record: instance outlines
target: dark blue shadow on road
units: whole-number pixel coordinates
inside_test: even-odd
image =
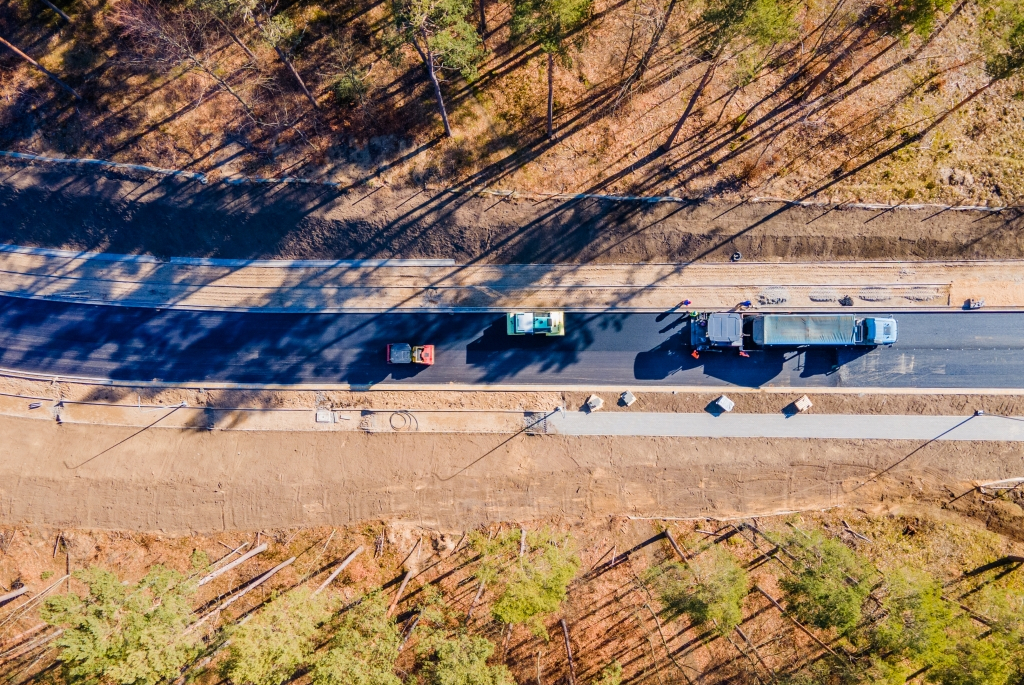
[[[620,332],[626,327],[629,314],[570,314],[565,315],[566,334],[562,336],[510,336],[507,332],[505,316],[496,317],[484,330],[482,335],[468,344],[466,350],[467,365],[483,368],[484,375],[480,380],[484,382],[494,382],[513,377],[526,371],[557,374],[580,362],[579,354],[592,346],[597,338],[597,331],[608,330]]]
[[[689,344],[689,330],[687,326],[654,348],[637,355],[634,362],[634,376],[637,380],[660,381],[681,373],[680,384],[693,383],[701,380],[686,372],[700,371],[703,376],[715,378],[729,384],[744,387],[759,387],[771,381],[786,381],[788,376],[798,376],[804,378],[829,375],[838,368],[837,353],[832,349],[780,350],[751,351],[749,357],[741,357],[736,350],[702,351],[697,359],[692,356],[693,349]]]
[[[434,367],[386,364],[385,348],[388,343],[457,344],[460,337],[454,332],[476,323],[472,316],[422,317],[403,315],[338,315],[205,312],[86,305],[0,298],[0,366],[41,373],[101,377],[117,380],[187,382],[218,381],[248,383],[348,382],[368,386],[389,379],[399,380],[430,374]]]

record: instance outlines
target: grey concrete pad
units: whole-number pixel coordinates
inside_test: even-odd
[[[724,414],[717,416],[709,414],[661,413],[599,413],[567,412],[551,415],[547,421],[547,433],[587,436],[612,435],[633,436],[774,438],[854,439],[988,441],[1024,441],[1024,417],[975,416],[847,415],[803,414],[788,416],[781,414]]]

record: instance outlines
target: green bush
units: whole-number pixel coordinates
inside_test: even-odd
[[[312,685],[401,685],[401,681],[394,673],[394,666],[398,656],[402,637],[397,625],[387,616],[388,600],[378,591],[365,596],[361,603],[343,614],[339,626],[332,633],[329,650],[317,661],[312,674]]]
[[[527,625],[536,636],[547,636],[543,621],[544,617],[557,611],[566,596],[568,586],[577,573],[580,563],[576,554],[568,547],[567,540],[562,540],[562,545],[556,544],[547,531],[528,535],[527,554],[517,563],[513,563],[508,572],[511,579],[492,606],[492,615],[499,623]]]
[[[494,652],[494,645],[484,638],[462,634],[448,634],[437,632],[429,639],[422,642],[419,651],[420,655],[427,658],[423,668],[427,685],[514,685],[515,682],[505,665],[488,666],[487,661]]]
[[[339,104],[352,105],[362,101],[369,89],[369,84],[366,78],[366,73],[356,69],[349,69],[335,78],[332,85],[332,91]]]
[[[793,534],[787,538],[785,545],[799,560],[796,565],[796,576],[780,578],[779,583],[787,595],[790,610],[802,621],[822,629],[835,629],[842,633],[848,633],[859,623],[863,604],[871,590],[871,583],[874,571],[871,563],[837,540],[824,537],[820,532],[814,531],[808,534]]]
[[[714,545],[686,564],[672,563],[651,575],[663,603],[671,616],[687,615],[696,626],[712,623],[720,634],[729,634],[742,620],[742,602],[749,590],[748,577],[733,555],[719,545]]]
[[[226,677],[237,685],[278,685],[291,677],[298,668],[309,663],[313,649],[313,640],[318,628],[329,616],[325,597],[312,597],[308,589],[302,588],[276,597],[249,621],[232,631],[228,657],[223,669]]]
[[[942,685],[1017,685],[1019,679],[1015,678],[1013,663],[1015,657],[1014,649],[1022,649],[1022,644],[1012,645],[995,634],[989,639],[963,639],[943,662],[930,669],[925,676],[928,681]]]
[[[623,669],[621,665],[618,661],[614,661],[604,668],[596,679],[592,681],[592,685],[621,685]]]
[[[177,677],[182,667],[196,656],[198,637],[184,635],[191,616],[191,600],[195,587],[174,570],[156,564],[138,584],[124,586],[113,573],[95,567],[75,572],[74,577],[88,587],[88,594],[83,598],[74,593],[50,597],[42,606],[41,617],[49,624],[63,628],[65,632],[56,641],[67,682],[72,684],[98,681],[123,685],[150,685]]]
[[[871,640],[875,649],[887,655],[890,660],[909,658],[924,665],[935,663],[950,649],[955,636],[949,633],[957,622],[953,611],[948,603],[941,597],[942,592],[941,583],[925,572],[913,569],[899,569],[887,575],[885,584],[887,593],[881,603],[886,615],[874,628]]]

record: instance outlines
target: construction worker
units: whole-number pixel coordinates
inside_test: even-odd
[[[691,356],[695,359],[699,359],[699,355],[698,350],[694,349],[691,354]]]

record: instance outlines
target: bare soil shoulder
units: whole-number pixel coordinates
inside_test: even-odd
[[[6,167],[0,178],[0,242],[34,246],[119,253],[232,258],[358,259],[363,258],[449,258],[461,263],[616,263],[725,261],[738,251],[744,260],[767,261],[986,259],[1024,257],[1023,218],[1018,210],[991,212],[893,209],[885,210],[811,208],[775,203],[741,203],[717,201],[674,203],[614,202],[594,199],[541,201],[449,192],[439,189],[397,190],[365,187],[346,193],[319,186],[208,186],[175,180],[137,180],[121,175],[77,175],[25,167]]]
[[[185,531],[233,530],[351,524],[379,518],[401,519],[431,527],[470,527],[484,522],[559,517],[570,520],[616,516],[664,517],[743,516],[844,505],[867,506],[907,499],[944,502],[981,482],[1021,475],[1024,463],[1018,444],[900,441],[761,439],[703,439],[477,435],[260,432],[160,429],[61,424],[2,416],[0,428],[0,523],[87,528]],[[899,461],[899,466],[873,482],[871,478]]]

